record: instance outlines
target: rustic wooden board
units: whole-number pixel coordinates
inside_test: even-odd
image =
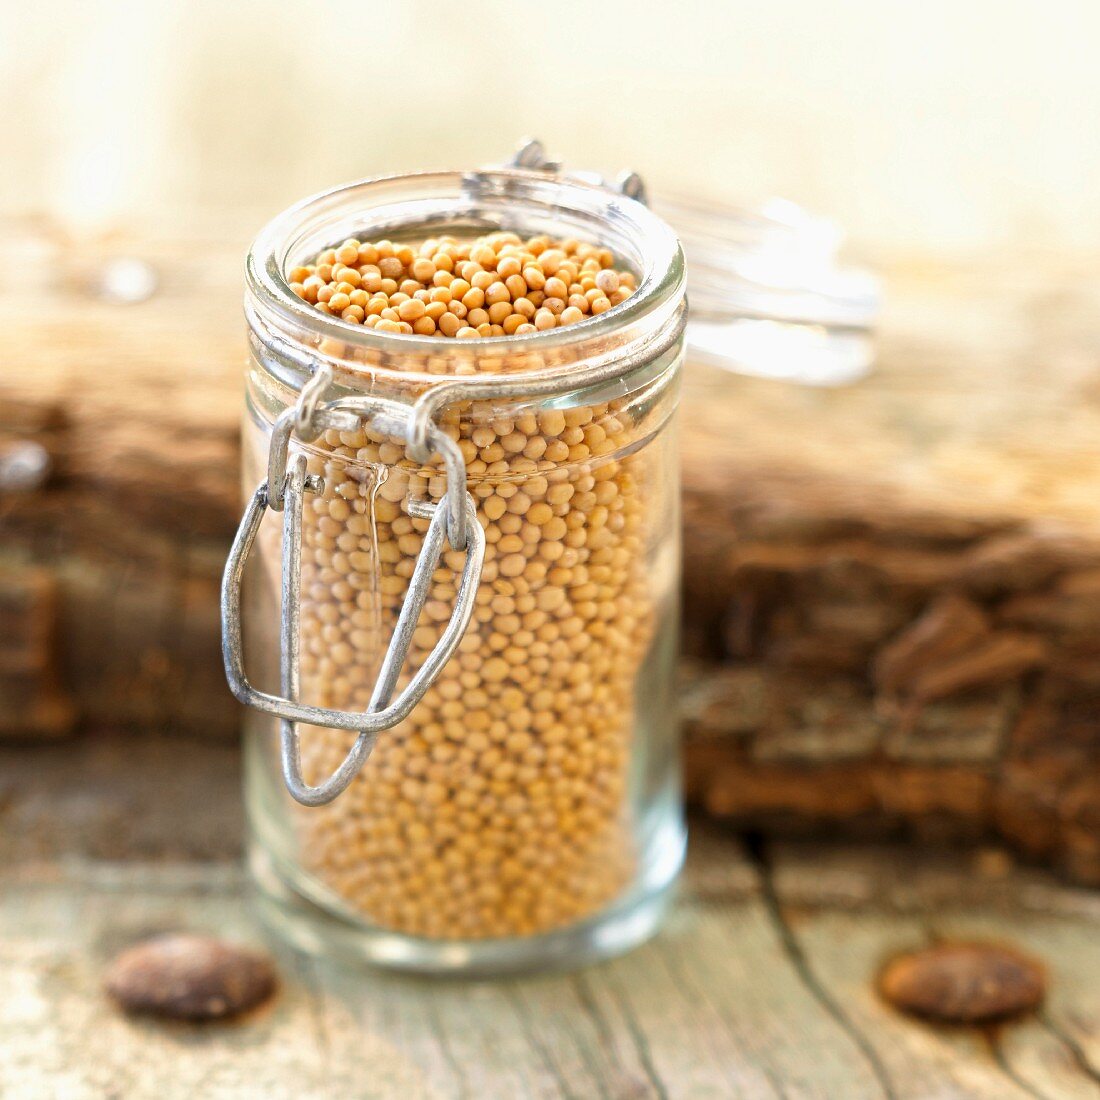
[[[232,852],[239,838],[233,757],[225,749],[162,738],[144,743],[100,738],[74,748],[0,749],[0,837],[0,1094],[7,1098],[265,1098],[329,1097],[414,1098],[748,1098],[1057,1100],[1100,1097],[1100,895],[1013,866],[1001,856],[929,855],[892,847],[834,848],[803,844],[752,852],[708,826],[695,827],[683,894],[661,935],[632,955],[576,973],[499,982],[432,982],[308,959],[274,945],[283,983],[274,1003],[233,1024],[201,1027],[125,1019],[104,997],[100,986],[104,964],[119,948],[149,933],[184,927],[262,944]],[[1050,972],[1050,995],[1038,1017],[989,1031],[939,1029],[904,1018],[878,1000],[872,981],[887,956],[940,935],[1008,941],[1040,958]]]
[[[797,908],[773,905],[758,873],[729,842],[715,841],[697,856],[684,897],[659,938],[628,957],[575,974],[496,983],[435,982],[350,970],[276,949],[284,984],[275,1004],[236,1024],[203,1028],[123,1019],[99,990],[103,965],[115,950],[146,933],[183,926],[257,942],[262,935],[249,916],[235,866],[205,863],[48,864],[5,870],[0,911],[0,1092],[11,1097],[282,1097],[346,1095],[388,1097],[913,1097],[1100,1097],[1094,1055],[1100,1024],[1095,946],[1100,914],[1061,911],[979,918],[969,909],[945,916],[961,930],[1024,943],[1052,967],[1052,1004],[1040,1019],[989,1032],[939,1030],[904,1019],[877,1000],[870,983],[883,957],[926,936],[920,917],[866,901],[852,910],[819,896],[809,909],[804,888]]]
[[[996,866],[983,873],[980,863],[967,875],[957,856],[927,855],[914,861],[899,851],[879,848],[829,851],[787,847],[776,853],[774,882],[809,966],[882,1067],[896,1097],[956,1096],[1002,1098],[1094,1097],[1100,1094],[1100,1073],[1090,1047],[1100,1032],[1100,960],[1094,923],[1100,916],[1100,899],[1094,894],[1052,892],[1043,880]],[[1016,944],[1044,963],[1050,976],[1050,995],[1039,1014],[1008,1027],[985,1029],[915,1027],[878,998],[865,978],[893,953],[947,940]]]

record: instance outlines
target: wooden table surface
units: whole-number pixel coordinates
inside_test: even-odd
[[[553,1098],[982,1098],[1013,1100],[1100,1097],[1100,895],[1013,866],[999,854],[918,856],[904,848],[769,847],[753,852],[707,825],[694,828],[685,889],[658,938],[626,957],[576,973],[497,982],[432,981],[350,969],[274,947],[283,983],[275,1002],[237,1023],[201,1027],[125,1019],[105,998],[100,986],[104,964],[118,949],[151,932],[183,928],[263,943],[236,857],[240,835],[237,759],[232,747],[173,739],[126,740],[94,735],[74,744],[0,751],[0,1095],[7,1100],[173,1098]],[[1039,1015],[995,1030],[939,1029],[903,1018],[876,997],[873,976],[892,953],[942,937],[1005,940],[1039,958],[1049,970],[1050,994]]]

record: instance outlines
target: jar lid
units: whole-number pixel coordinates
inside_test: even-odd
[[[843,265],[838,255],[844,238],[839,226],[784,199],[772,199],[755,209],[709,204],[690,199],[653,195],[649,204],[679,235],[687,260],[690,315],[686,333],[690,359],[741,373],[819,385],[840,385],[862,377],[871,367],[874,354],[872,331],[881,309],[880,280],[866,269]]]
[[[814,215],[788,200],[774,198],[754,208],[710,203],[691,198],[649,194],[637,173],[623,173],[615,183],[593,172],[569,170],[566,174],[614,188],[649,205],[678,234],[686,257],[689,312],[686,336],[689,360],[739,373],[822,386],[840,385],[857,380],[869,371],[874,361],[873,329],[882,308],[881,282],[871,271],[842,263],[839,253],[845,237],[836,222]],[[548,158],[538,140],[523,141],[510,163],[517,167],[561,175],[563,165]]]

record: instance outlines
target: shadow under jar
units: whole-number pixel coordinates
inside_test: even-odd
[[[643,205],[608,188],[520,169],[407,175],[357,183],[309,199],[275,219],[259,236],[248,259],[246,308],[250,330],[243,480],[253,496],[227,568],[223,597],[227,672],[236,695],[248,704],[246,778],[251,867],[267,919],[299,947],[425,972],[492,973],[576,965],[631,948],[655,930],[683,859],[684,841],[672,681],[677,644],[679,563],[678,465],[675,426],[685,307],[683,259],[674,234]],[[598,316],[547,332],[469,340],[379,332],[320,313],[290,290],[286,273],[346,238],[416,242],[446,234],[463,239],[501,230],[589,241],[609,250],[638,280],[632,296]],[[240,619],[256,683],[279,690],[267,696],[244,679]]]

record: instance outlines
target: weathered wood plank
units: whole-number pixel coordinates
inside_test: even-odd
[[[577,973],[498,983],[434,982],[354,969],[275,948],[284,986],[275,1004],[234,1026],[202,1028],[127,1021],[105,1000],[99,987],[103,965],[121,946],[153,931],[184,928],[260,942],[236,862],[240,827],[234,758],[228,748],[170,740],[91,739],[32,751],[0,750],[0,1097],[25,1097],[224,1097],[541,1098],[839,1098],[1048,1100],[1097,1097],[1100,1045],[1100,894],[1059,883],[1041,871],[1017,868],[996,852],[981,859],[897,848],[793,846],[749,856],[736,840],[704,826],[695,828],[683,896],[658,939],[629,956]],[[1006,940],[1041,959],[1050,972],[1051,994],[1041,1016],[988,1033],[938,1029],[899,1016],[874,993],[874,976],[885,957],[938,935]],[[126,745],[128,769],[118,769],[118,744]]]
[[[1090,1067],[1080,1059],[1064,1035],[1054,1030],[1045,1018],[1027,1021],[1003,1033],[990,1036],[997,1057],[1016,1081],[1034,1096],[1058,1100],[1096,1100],[1100,1095],[1100,1079]]]
[[[281,967],[285,980],[277,1003],[245,1024],[217,1030],[125,1019],[107,1006],[100,985],[103,964],[121,944],[155,930],[187,925],[213,927],[227,935],[254,940],[257,934],[246,917],[236,877],[195,877],[185,890],[145,885],[138,866],[109,888],[74,885],[72,881],[5,886],[0,912],[0,986],[0,1029],[4,1035],[0,1063],[0,1095],[16,1098],[71,1097],[77,1100],[141,1097],[229,1096],[287,1098],[325,1094],[321,1085],[327,1066],[317,1035],[310,1026],[308,989],[296,978],[294,957],[282,956]],[[360,1088],[369,1079],[359,1075]]]
[[[108,734],[91,734],[69,742],[35,746],[33,750],[0,745],[0,867],[39,860],[77,857],[98,861],[166,858],[204,860],[232,858],[239,854],[243,822],[240,789],[240,761],[237,746],[164,736],[127,737]]]
[[[31,1095],[47,1080],[64,1081],[72,1096],[326,1095],[337,1086],[357,1095],[399,1096],[668,1097],[878,1096],[858,1054],[802,985],[767,917],[758,890],[740,890],[724,898],[690,889],[660,939],[628,957],[579,973],[500,983],[427,982],[383,974],[349,972],[338,964],[309,962],[280,949],[284,988],[275,1006],[234,1027],[202,1029],[126,1021],[106,1003],[97,985],[104,961],[124,943],[153,931],[183,926],[255,941],[259,934],[242,903],[240,880],[231,865],[104,863],[79,859],[67,865],[15,864],[4,871],[0,904],[0,946],[4,959],[3,1017],[9,1035],[0,1064],[0,1095]],[[728,864],[742,860],[734,843],[710,848]],[[814,1059],[800,1060],[805,1045],[818,1052]]]
[[[1029,950],[1044,963],[1049,975],[1050,993],[1038,1018],[1022,1027],[1005,1031],[997,1040],[1006,1064],[1040,1096],[1100,1098],[1100,935],[1096,926],[1059,914],[1018,916],[1012,921],[997,913],[947,911],[932,915],[927,924],[936,937],[1001,941],[1014,938],[1027,945]]]
[[[898,1100],[922,1100],[932,1096],[980,1098],[987,1100],[1028,1100],[1028,1092],[998,1065],[982,1032],[930,1028],[904,1019],[878,999],[871,980],[881,962],[902,944],[909,946],[925,942],[919,920],[909,917],[888,918],[875,913],[824,913],[813,916],[789,916],[793,935],[805,954],[809,968],[852,1029],[875,1055],[888,1084],[887,1095]]]
[[[806,958],[806,964],[887,1070],[891,1096],[919,1100],[931,1096],[989,1097],[993,1100],[1100,1098],[1100,1078],[1092,1061],[1100,1041],[1100,900],[1095,893],[1064,887],[1028,870],[1009,873],[1001,864],[993,876],[949,854],[901,861],[897,850],[867,848],[857,852],[836,850],[811,858],[805,847],[780,850],[774,881],[778,901],[777,914]],[[929,1026],[904,1019],[877,996],[872,979],[892,954],[941,939],[989,941],[1014,945],[1041,960],[1050,975],[1050,994],[1039,1017],[988,1030]]]
[[[1097,1044],[1097,923],[1092,899],[1025,874],[1016,887],[1026,905],[1000,910],[1010,884],[998,882],[980,910],[965,867],[954,866],[955,902],[949,902],[950,862],[912,876],[880,853],[781,852],[774,871],[747,863],[735,843],[704,834],[696,847],[684,897],[658,940],[629,956],[579,973],[495,983],[436,982],[354,970],[276,949],[284,983],[275,1005],[236,1025],[203,1029],[124,1020],[98,989],[102,965],[123,943],[156,930],[187,926],[255,942],[261,937],[243,901],[241,876],[232,863],[108,863],[89,859],[8,864],[0,877],[0,1096],[177,1096],[580,1097],[704,1097],[971,1098],[1088,1097],[1100,1094],[1090,1063]],[[877,998],[872,979],[885,956],[936,934],[993,936],[1032,951],[1050,967],[1052,994],[1042,1017],[990,1033],[939,1029],[902,1018]]]

